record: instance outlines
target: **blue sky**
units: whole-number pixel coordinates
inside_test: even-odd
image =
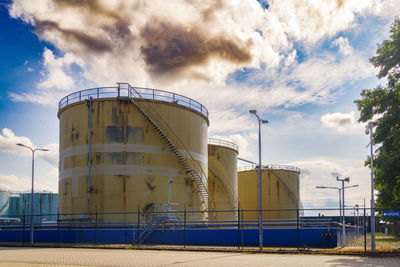
[[[364,88],[372,88],[381,83],[375,76],[377,71],[367,61],[375,52],[378,43],[387,38],[390,25],[400,9],[393,0],[351,1],[308,1],[304,0],[278,1],[232,1],[192,3],[178,1],[126,2],[120,5],[115,1],[90,1],[77,5],[52,0],[34,1],[15,1],[0,4],[0,151],[0,187],[18,191],[30,189],[30,153],[15,146],[17,141],[52,150],[38,155],[36,174],[37,190],[57,191],[58,177],[58,133],[57,104],[60,99],[71,92],[95,86],[114,86],[117,81],[124,81],[136,86],[156,88],[176,92],[197,100],[209,109],[210,118],[209,136],[232,141],[239,145],[240,157],[257,161],[257,125],[255,119],[248,113],[248,109],[257,109],[263,118],[271,122],[262,128],[262,150],[264,164],[289,164],[302,168],[301,195],[304,207],[337,207],[337,192],[314,189],[316,185],[339,186],[333,175],[351,176],[351,184],[360,184],[359,188],[350,189],[347,205],[361,204],[364,198],[369,201],[369,171],[363,164],[368,152],[368,138],[364,132],[364,126],[357,123],[358,113],[353,102]],[[145,48],[157,43],[165,58],[181,62],[179,66],[159,59],[150,61]],[[193,53],[179,50],[178,55],[170,54],[176,48],[160,45],[176,39]],[[169,64],[166,70],[163,64]]]

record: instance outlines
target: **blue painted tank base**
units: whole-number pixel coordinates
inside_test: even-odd
[[[244,229],[239,231],[239,235],[237,229],[186,229],[186,236],[184,230],[157,230],[152,233],[144,244],[173,245],[178,245],[207,246],[259,246],[258,229]],[[134,244],[138,233],[136,229],[49,229],[37,229],[34,233],[34,238],[35,242],[59,243],[92,243],[115,244]],[[264,247],[295,247],[326,248],[332,248],[337,246],[337,229],[333,228],[328,229],[320,228],[299,229],[298,236],[296,229],[264,229]],[[25,231],[21,230],[0,230],[0,242],[29,242],[30,232],[27,228]]]

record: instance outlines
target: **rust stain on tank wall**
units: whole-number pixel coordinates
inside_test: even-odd
[[[153,203],[148,203],[142,208],[142,212],[148,212],[151,208],[153,205]]]
[[[96,164],[102,164],[103,162],[103,153],[97,152],[95,154]]]
[[[145,183],[148,189],[152,191],[155,191],[153,190],[157,187],[154,185],[153,186],[154,178],[155,180],[154,176],[150,176],[145,179]]]
[[[70,134],[70,138],[69,139],[70,143],[74,143],[73,142],[78,140],[79,138],[79,133],[77,129],[76,130],[74,126],[72,126]]]
[[[279,189],[280,185],[279,181],[276,182],[277,190],[276,188],[277,192],[276,190],[277,194],[277,198],[279,199],[280,195],[280,190]]]

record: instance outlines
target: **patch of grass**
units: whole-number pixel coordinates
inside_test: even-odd
[[[376,233],[375,238],[376,250],[382,252],[387,251],[391,251],[395,249],[399,249],[400,247],[400,238],[398,238],[394,236],[389,235],[385,235],[382,233]],[[364,248],[364,237],[362,234],[361,236],[353,240],[347,244],[345,249],[357,249]],[[367,250],[371,248],[371,235],[367,233],[367,238],[366,242],[367,246]]]

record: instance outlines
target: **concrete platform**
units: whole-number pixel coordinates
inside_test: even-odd
[[[275,254],[271,253],[266,254],[250,253],[224,252],[180,251],[120,249],[76,248],[6,247],[0,247],[0,266],[285,266],[391,266],[400,266],[400,257],[369,257],[338,255]]]

